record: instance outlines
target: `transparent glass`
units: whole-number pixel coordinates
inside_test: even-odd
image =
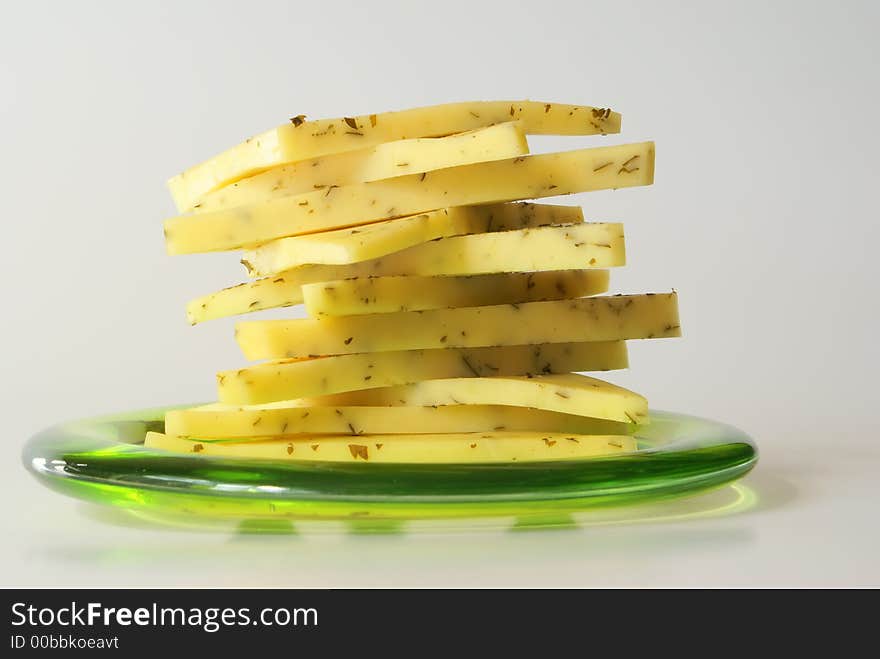
[[[143,447],[146,430],[163,431],[164,409],[154,409],[65,423],[40,432],[25,445],[23,463],[45,486],[79,499],[126,508],[149,517],[239,520],[256,525],[302,521],[343,521],[374,530],[390,529],[403,521],[514,518],[524,525],[558,524],[560,519],[601,506],[628,504],[690,494],[728,483],[750,471],[758,459],[754,442],[742,431],[721,423],[671,412],[651,411],[651,423],[637,433],[639,450],[610,457],[537,463],[412,465],[356,463],[305,463],[234,459],[175,454]]]

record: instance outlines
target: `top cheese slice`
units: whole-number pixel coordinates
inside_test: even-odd
[[[302,115],[291,118],[290,122],[260,134],[170,179],[168,185],[175,202],[180,209],[191,208],[206,193],[233,182],[279,165],[368,147],[387,142],[411,138],[444,136],[511,121],[518,121],[526,134],[586,135],[616,133],[620,131],[620,115],[609,109],[532,101],[477,101],[430,106],[392,112],[312,121],[306,121]]]
[[[437,138],[421,138],[382,143],[368,148],[309,159],[269,169],[208,193],[191,209],[178,208],[182,211],[204,212],[257,203],[272,198],[304,193],[336,186],[372,181],[467,164],[515,157],[528,154],[528,143],[518,122],[508,122],[486,128]]]

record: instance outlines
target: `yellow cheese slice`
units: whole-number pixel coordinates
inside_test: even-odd
[[[532,408],[626,423],[646,423],[648,411],[647,401],[639,394],[607,382],[583,375],[570,373],[535,376],[502,376],[471,378],[438,379],[391,387],[348,392],[304,399],[301,403],[307,406],[382,406],[479,405],[503,405]]]
[[[529,151],[527,142],[518,122],[510,122],[489,127],[439,138],[423,138],[388,142],[364,149],[310,159],[271,169],[209,193],[200,199],[193,210],[203,212],[256,203],[271,198],[303,193],[335,186],[371,181],[472,163],[489,161],[525,155]]]
[[[302,287],[306,309],[311,317],[354,315],[503,304],[576,298],[606,292],[609,284],[608,270],[564,270],[560,271],[503,273],[457,276],[398,276],[358,278],[309,284]]]
[[[494,204],[483,206],[461,206],[343,229],[278,239],[244,252],[243,261],[251,271],[273,273],[307,264],[323,264],[340,265],[373,259],[439,238],[465,234],[501,231],[504,227],[521,228],[525,215],[534,213],[535,205],[509,204]],[[557,206],[544,214],[556,224],[566,224],[582,220],[582,212],[571,207]]]
[[[493,405],[447,405],[434,407],[382,406],[305,407],[293,406],[291,401],[257,406],[239,407],[215,404],[189,409],[167,411],[165,418],[165,431],[167,435],[196,438],[263,439],[270,437],[303,434],[421,434],[520,431],[613,435],[630,434],[635,425],[521,407]]]
[[[170,218],[164,225],[167,251],[172,254],[228,250],[259,244],[278,238],[346,227],[453,206],[542,198],[573,193],[652,184],[655,148],[652,142],[640,143],[538,155],[458,166],[425,173],[336,187],[273,199],[251,205]]]
[[[620,115],[607,109],[530,101],[458,102],[399,111],[305,122],[303,115],[292,117],[289,123],[260,134],[170,179],[167,185],[179,209],[190,208],[207,192],[272,167],[335,153],[361,149],[382,143],[411,138],[444,136],[511,121],[519,122],[524,132],[530,134],[584,135],[615,133],[620,132]]]
[[[538,227],[545,224],[559,224],[583,222],[581,208],[535,204],[504,204],[470,208],[489,209],[478,229],[502,232],[499,240],[474,235],[446,239],[415,246],[384,257],[348,265],[311,265],[285,271],[267,278],[235,286],[192,300],[187,306],[187,316],[192,323],[264,309],[300,304],[303,300],[301,289],[302,284],[361,276],[410,274],[465,274],[498,271],[519,267],[524,270],[552,270],[564,268],[599,267],[624,264],[623,236],[608,236],[610,248],[600,248],[601,253],[594,257],[586,257],[578,242],[582,242],[580,229],[530,232],[512,230],[516,227]],[[594,236],[598,229],[594,227],[583,231]],[[590,264],[590,258],[597,258],[596,263]]]
[[[439,210],[417,215],[393,219],[355,227],[279,239],[245,253],[243,263],[259,263],[265,270],[277,272],[285,268],[276,268],[273,263],[283,263],[288,267],[310,264],[346,264],[375,258],[438,238],[471,233],[474,222],[470,222],[466,213]]]
[[[680,336],[680,329],[676,293],[594,297],[570,300],[476,307],[309,319],[242,321],[236,325],[236,340],[248,360],[298,358],[310,356],[454,347],[468,347],[585,341],[603,341]]]
[[[628,364],[625,342],[588,342],[472,348],[456,348],[343,355],[311,359],[263,363],[240,369],[221,372],[217,376],[219,401],[230,404],[257,404],[376,387],[386,387],[431,379],[504,375],[530,375],[576,371],[602,371],[626,368]]]
[[[326,436],[241,442],[193,440],[149,432],[145,439],[145,446],[151,449],[213,457],[294,461],[458,464],[547,461],[612,456],[637,450],[637,442],[633,437],[624,435],[588,435],[526,432],[518,433],[476,433],[409,435]]]
[[[477,274],[505,272],[614,267],[625,265],[625,248],[623,226],[618,223],[582,223],[575,226],[551,226],[459,236],[417,245],[383,257],[355,263],[343,269],[296,267],[296,258],[284,250],[273,250],[269,247],[289,239],[268,243],[265,252],[259,249],[247,252],[242,261],[251,276],[267,276],[279,273],[289,274],[303,283],[395,274],[418,275]],[[332,277],[333,272],[340,272],[342,276]]]
[[[346,276],[331,279],[350,278],[354,276],[382,276],[386,274],[416,274],[420,275],[461,274],[611,267],[625,265],[624,235],[622,225],[615,223],[583,223],[578,225],[557,227],[552,226],[451,237],[445,240],[418,245],[389,255],[385,258],[356,263],[346,270]],[[291,264],[296,263],[284,250],[263,252],[256,250],[247,253],[242,261],[251,275],[263,276],[288,271],[297,272]]]

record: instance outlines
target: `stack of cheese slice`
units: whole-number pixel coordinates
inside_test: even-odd
[[[291,460],[421,463],[513,462],[604,456],[635,450],[634,429],[648,420],[647,401],[638,394],[581,373],[627,368],[626,340],[679,336],[676,294],[608,295],[609,268],[625,265],[624,233],[618,222],[585,222],[580,208],[523,201],[589,191],[651,184],[655,150],[650,142],[529,155],[527,134],[600,135],[619,132],[620,116],[607,109],[550,103],[505,101],[462,103],[319,121],[297,117],[171,179],[170,188],[181,215],[165,221],[166,248],[173,254],[239,249],[252,280],[193,300],[186,309],[191,322],[303,304],[308,318],[241,321],[235,336],[250,366],[218,373],[218,403],[167,412],[164,433],[149,433],[147,446],[188,454]]]

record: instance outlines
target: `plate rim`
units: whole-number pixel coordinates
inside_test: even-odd
[[[441,477],[462,470],[486,474],[491,472],[519,476],[560,470],[575,473],[580,469],[639,460],[657,460],[673,454],[686,457],[694,450],[744,444],[743,459],[722,469],[710,470],[675,479],[673,486],[668,483],[641,484],[632,492],[619,485],[611,488],[591,487],[567,493],[555,492],[543,499],[536,490],[455,496],[383,494],[377,496],[348,494],[337,496],[326,493],[263,492],[247,487],[223,491],[186,489],[177,484],[98,478],[67,469],[70,463],[39,466],[49,455],[37,456],[60,442],[59,436],[106,447],[138,445],[106,437],[88,436],[89,428],[94,433],[119,422],[159,424],[163,413],[178,405],[140,409],[80,419],[51,426],[33,436],[23,447],[22,458],[25,468],[47,486],[78,498],[89,498],[78,492],[93,486],[118,493],[130,489],[184,499],[195,496],[204,501],[218,501],[301,505],[333,507],[337,504],[375,506],[412,506],[427,509],[483,507],[487,509],[542,502],[548,506],[567,508],[580,502],[585,507],[609,498],[625,504],[632,500],[691,494],[732,481],[750,471],[758,461],[758,449],[753,438],[731,425],[698,416],[661,410],[650,410],[654,423],[647,426],[657,428],[657,423],[689,423],[708,428],[728,438],[724,441],[673,440],[665,444],[607,457],[512,463],[461,463],[406,465],[401,463],[285,462],[212,456],[189,456],[140,447],[142,457],[157,457],[218,467],[262,467],[283,465],[287,473],[328,473],[332,476],[359,474],[375,477],[383,473],[401,473],[411,477],[426,473]],[[61,455],[77,455],[68,450]]]

